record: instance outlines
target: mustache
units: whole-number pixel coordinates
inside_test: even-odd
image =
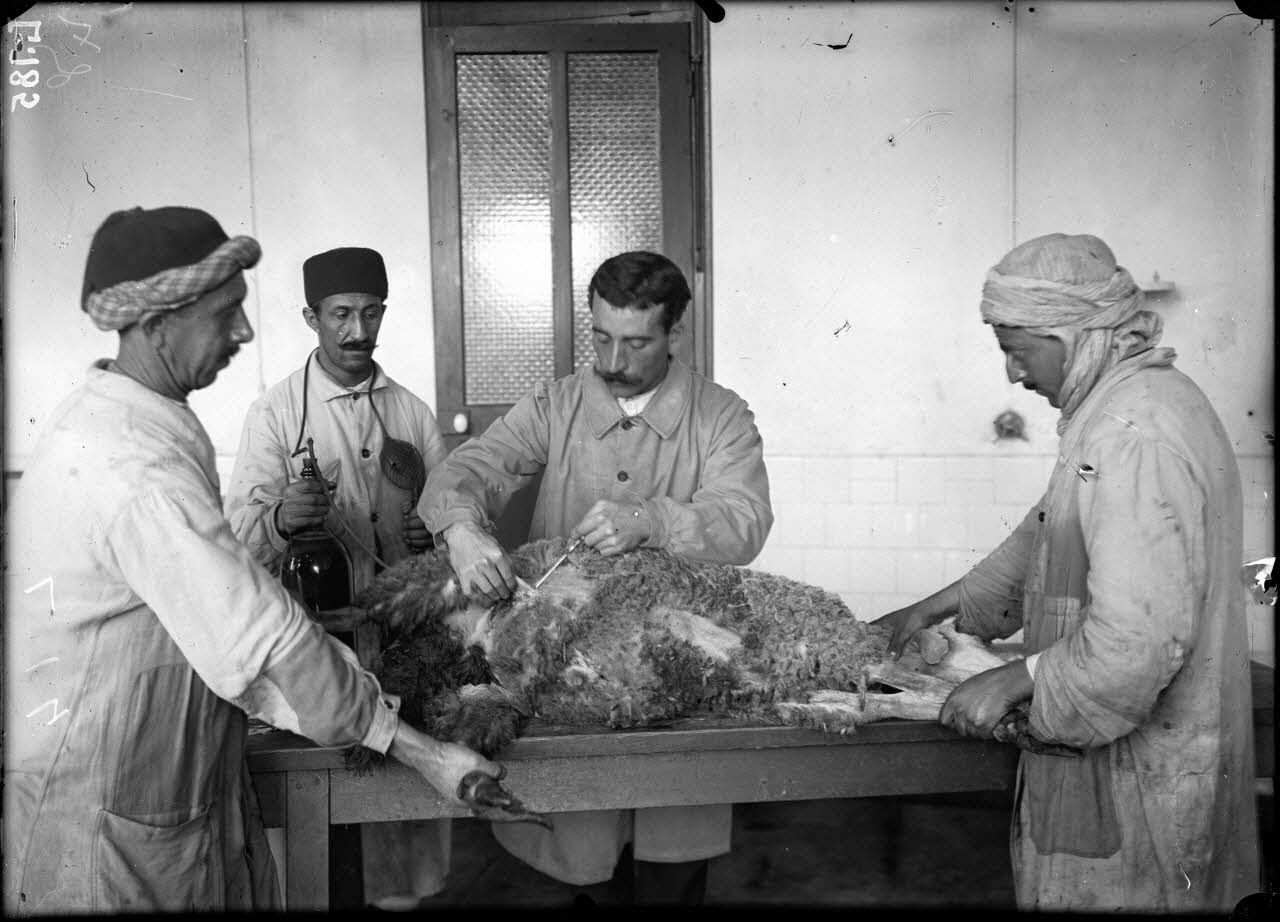
[[[339,348],[348,351],[366,351],[371,352],[376,348],[375,344],[367,340],[340,344]]]
[[[636,386],[639,382],[625,375],[616,373],[609,373],[601,371],[598,366],[593,366],[592,370],[595,375],[606,383],[623,384],[632,386]]]

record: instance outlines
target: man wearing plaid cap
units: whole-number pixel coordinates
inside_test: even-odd
[[[475,769],[496,777],[501,768],[463,747],[439,742],[398,720],[398,699],[384,694],[347,648],[329,637],[235,538],[222,512],[212,444],[185,398],[209,384],[253,334],[241,305],[247,291],[243,275],[261,256],[256,240],[226,235],[213,217],[194,208],[117,211],[94,233],[85,273],[82,307],[100,329],[120,332],[118,357],[97,362],[53,414],[39,438],[9,509],[5,609],[4,907],[7,914],[62,914],[245,909],[279,906],[275,877],[243,756],[248,714],[326,745],[363,745],[408,763],[452,802],[464,775]]]

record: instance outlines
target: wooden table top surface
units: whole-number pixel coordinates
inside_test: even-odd
[[[964,738],[950,729],[929,721],[887,720],[865,725],[843,736],[810,728],[752,723],[727,717],[701,716],[676,720],[661,726],[627,730],[589,730],[548,725],[536,720],[530,722],[523,735],[501,752],[502,761],[554,758],[727,750],[859,745],[945,741],[981,743]],[[249,766],[254,772],[344,768],[344,747],[322,747],[296,735],[259,724],[252,725],[248,743]],[[1273,727],[1274,669],[1256,661],[1252,663],[1254,726]]]

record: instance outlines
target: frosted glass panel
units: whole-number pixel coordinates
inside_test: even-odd
[[[574,366],[593,360],[587,289],[593,273],[606,258],[628,250],[645,249],[661,252],[663,239],[661,182],[658,59],[655,53],[568,54],[570,207],[571,211],[574,337]]]
[[[456,56],[460,190],[465,399],[468,404],[512,403],[537,383],[554,377],[551,240],[550,163],[551,159],[549,57],[544,54],[473,54]]]

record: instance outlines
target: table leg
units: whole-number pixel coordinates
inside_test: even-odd
[[[286,909],[290,911],[303,910],[327,911],[329,907],[329,774],[327,770],[289,771],[286,786]]]

